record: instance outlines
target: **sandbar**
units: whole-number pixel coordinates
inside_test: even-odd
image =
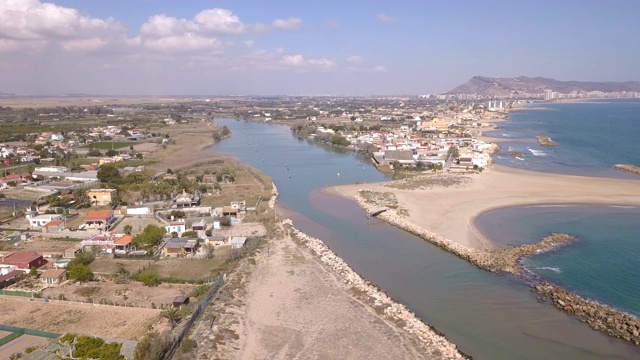
[[[370,189],[380,192],[390,192],[395,194],[402,207],[409,211],[406,221],[436,233],[460,244],[476,248],[492,248],[497,246],[477,231],[474,225],[474,219],[481,213],[498,208],[521,205],[560,204],[586,204],[640,206],[640,180],[603,178],[568,175],[528,171],[493,164],[488,170],[480,174],[469,175],[471,180],[459,186],[436,186],[411,189],[399,189],[391,187],[389,182],[337,186],[324,189],[325,193],[334,194],[353,200],[360,189]]]

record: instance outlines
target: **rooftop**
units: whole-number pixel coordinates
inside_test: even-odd
[[[36,252],[26,251],[28,252],[15,252],[8,255],[2,258],[2,261],[21,262],[30,262],[37,259],[42,256],[42,255]]]
[[[56,279],[63,275],[66,271],[65,269],[50,269],[45,271],[44,271],[41,276],[41,278],[56,278]]]

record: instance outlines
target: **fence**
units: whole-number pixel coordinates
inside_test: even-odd
[[[187,322],[184,327],[180,332],[174,339],[169,349],[165,355],[163,359],[166,360],[170,360],[173,356],[179,347],[181,343],[189,332],[197,319],[204,309],[208,306],[220,287],[224,284],[224,280],[222,275],[220,275],[207,296],[202,300]]]
[[[0,330],[12,333],[0,339],[0,347],[10,342],[23,335],[29,335],[47,338],[56,338],[60,336],[60,334],[37,330],[32,329],[22,328],[5,325],[0,324]]]
[[[26,291],[12,290],[0,290],[0,295],[9,296],[14,296],[30,298],[37,297],[39,296],[33,292]]]

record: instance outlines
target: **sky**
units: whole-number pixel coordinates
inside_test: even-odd
[[[90,94],[97,95],[412,95],[444,93],[477,75],[496,77],[539,76],[563,80],[592,81],[640,81],[640,0],[565,1],[529,0],[494,1],[342,0],[75,0],[0,0],[0,92],[28,95]]]

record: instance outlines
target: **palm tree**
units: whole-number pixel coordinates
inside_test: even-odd
[[[171,329],[173,330],[182,317],[182,314],[179,308],[171,307],[161,312],[161,316],[167,319],[171,324]]]

